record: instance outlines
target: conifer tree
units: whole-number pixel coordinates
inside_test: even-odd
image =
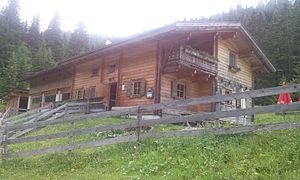
[[[28,31],[25,37],[26,42],[30,49],[31,53],[31,57],[32,71],[35,72],[39,71],[44,70],[51,67],[55,64],[55,62],[52,57],[51,51],[50,49],[46,47],[46,44],[44,39],[40,31],[40,21],[38,16],[35,16],[33,20],[31,25],[28,29]]]
[[[10,0],[5,8],[1,11],[0,16],[0,99],[12,88],[25,88],[26,84],[20,80],[29,72],[31,67],[30,62],[28,50],[27,46],[23,42],[25,31],[24,23],[22,23],[19,17],[19,4],[18,0]]]
[[[89,43],[89,39],[86,31],[85,28],[84,24],[81,21],[77,26],[73,33],[71,35],[68,46],[68,56],[70,57],[78,55],[84,53],[88,50]]]
[[[53,58],[56,62],[58,62],[64,59],[64,44],[63,33],[60,27],[60,19],[58,14],[56,13],[49,24],[48,28],[47,29],[44,34],[46,44],[47,48],[48,48],[51,50]]]

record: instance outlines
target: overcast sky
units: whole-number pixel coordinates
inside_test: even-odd
[[[46,28],[53,15],[57,12],[60,14],[61,22],[61,28],[64,30],[68,30],[72,31],[78,22],[81,21],[85,24],[89,33],[95,33],[112,36],[125,36],[162,26],[162,25],[169,24],[177,20],[206,17],[218,13],[227,12],[230,8],[235,7],[239,4],[243,6],[255,6],[262,0],[20,0],[20,4],[21,8],[20,15],[23,20],[26,20],[30,23],[32,19],[35,15],[39,14],[41,21],[42,29]],[[0,7],[4,5],[8,0],[0,0]]]

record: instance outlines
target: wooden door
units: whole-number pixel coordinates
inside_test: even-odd
[[[21,95],[19,103],[19,112],[26,112],[28,107],[27,108],[28,104],[28,97],[22,97]]]
[[[109,106],[109,110],[111,110],[113,106],[116,106],[117,90],[117,83],[112,83],[114,84],[110,84],[110,91]]]

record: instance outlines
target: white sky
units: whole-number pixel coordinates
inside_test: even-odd
[[[21,8],[20,15],[23,20],[27,20],[30,24],[33,17],[38,14],[40,15],[42,29],[47,28],[49,22],[57,11],[60,15],[61,21],[61,28],[64,30],[68,30],[72,31],[75,27],[78,21],[82,21],[86,25],[88,33],[94,33],[112,36],[125,36],[151,29],[172,23],[177,20],[196,18],[206,17],[214,14],[228,11],[231,7],[235,7],[239,4],[246,6],[256,5],[262,0],[19,0]],[[7,0],[0,0],[0,8],[4,5]]]

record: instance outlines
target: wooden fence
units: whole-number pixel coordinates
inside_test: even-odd
[[[295,92],[300,92],[300,84],[286,86],[229,94],[179,100],[156,104],[139,106],[115,111],[108,111],[89,114],[68,114],[68,107],[72,107],[71,104],[61,104],[53,109],[45,111],[44,113],[38,112],[34,119],[28,117],[32,116],[29,111],[26,115],[18,115],[22,118],[11,118],[2,122],[1,129],[1,136],[0,140],[2,148],[2,158],[17,157],[23,157],[41,154],[57,152],[112,144],[135,141],[150,137],[161,138],[159,137],[182,136],[197,136],[209,133],[216,134],[230,134],[270,130],[280,130],[300,127],[300,122],[290,123],[265,124],[224,128],[218,126],[220,118],[236,117],[246,115],[250,116],[256,114],[274,112],[282,112],[300,110],[300,102],[297,102],[284,105],[273,105],[243,109],[238,109],[226,111],[206,112],[184,116],[174,117],[162,117],[158,119],[143,120],[143,112],[147,111],[162,110],[169,108],[176,108],[193,105],[212,103],[217,103],[246,98],[253,98],[274,95],[286,92],[290,93]],[[61,146],[55,146],[46,148],[27,151],[13,152],[8,152],[8,146],[14,144],[41,141],[46,141],[52,139],[85,135],[94,133],[121,130],[134,129],[136,134],[112,138],[78,143],[70,142],[70,144]],[[126,114],[137,114],[137,120],[133,120],[129,122],[125,123],[76,129],[50,134],[30,136],[24,136],[27,132],[25,131],[57,124],[70,123],[82,122],[87,120],[113,116],[121,116]],[[141,131],[142,127],[147,127],[159,124],[168,124],[205,121],[216,120],[216,124],[215,128],[210,128],[194,130],[162,132],[150,132],[146,133]],[[19,123],[9,123],[13,119],[19,119]],[[19,132],[25,132],[21,135],[15,136]],[[15,137],[9,134],[14,131]]]

